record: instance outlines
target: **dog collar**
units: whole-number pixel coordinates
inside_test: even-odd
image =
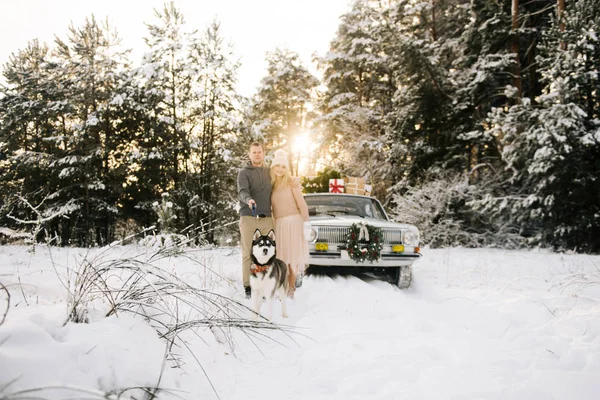
[[[260,272],[264,272],[268,269],[268,265],[258,266],[260,265],[254,264],[251,267],[251,271],[254,273]]]

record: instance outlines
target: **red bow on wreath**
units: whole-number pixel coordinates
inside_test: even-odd
[[[344,181],[340,179],[330,179],[329,182],[329,192],[334,193],[343,193],[344,185]]]

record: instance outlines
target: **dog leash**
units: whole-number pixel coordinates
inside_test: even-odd
[[[251,209],[252,207],[252,217],[259,218],[265,218],[268,216],[265,214],[257,214],[256,205],[257,204],[253,203]]]

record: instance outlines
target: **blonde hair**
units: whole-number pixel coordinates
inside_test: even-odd
[[[284,175],[280,178],[276,176],[274,169],[275,165],[272,165],[270,169],[270,173],[272,188],[275,189],[279,187],[287,187],[291,186],[292,181],[292,177],[289,170],[286,165],[276,164],[282,166],[285,170]]]

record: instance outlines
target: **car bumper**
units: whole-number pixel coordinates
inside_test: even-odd
[[[310,251],[309,256],[309,265],[316,266],[349,267],[371,267],[397,267],[410,265],[422,256],[420,253],[390,254],[382,254],[379,260],[372,262],[368,261],[362,262],[358,262],[350,259],[344,251],[336,252],[324,252]]]

